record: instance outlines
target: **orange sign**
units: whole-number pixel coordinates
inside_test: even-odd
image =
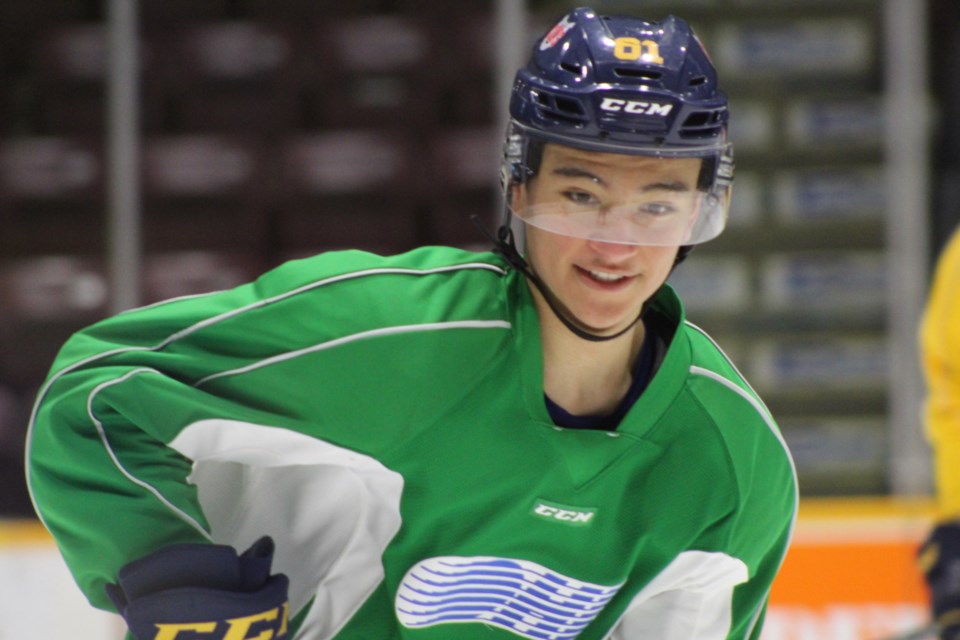
[[[838,499],[834,500],[805,500],[802,504],[793,543],[772,591],[763,640],[879,640],[894,637],[927,625],[929,618],[926,588],[913,560],[918,546],[928,532],[932,523],[933,505],[927,500],[872,499],[868,500]]]

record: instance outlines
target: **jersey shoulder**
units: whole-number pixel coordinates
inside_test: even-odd
[[[339,278],[344,281],[351,280],[360,281],[364,278],[393,274],[430,275],[473,270],[501,275],[506,271],[506,263],[493,253],[470,251],[452,247],[426,246],[403,253],[385,256],[358,250],[330,251],[299,259],[291,260],[266,273],[257,280],[262,286],[279,291],[310,285],[326,278]]]
[[[391,256],[383,256],[360,251],[335,251],[289,262],[262,276],[253,285],[260,300],[282,300],[282,313],[308,315],[321,311],[330,326],[342,324],[344,330],[353,330],[360,326],[367,328],[459,320],[488,320],[501,318],[505,313],[507,265],[494,254],[473,252],[455,248],[430,246]]]
[[[708,422],[729,460],[732,472],[741,487],[765,486],[771,499],[780,501],[789,498],[782,506],[795,510],[797,483],[795,467],[787,445],[772,413],[757,393],[719,346],[706,332],[690,322],[686,322],[683,329],[691,344],[691,362],[688,381],[688,388],[705,414],[709,417]]]

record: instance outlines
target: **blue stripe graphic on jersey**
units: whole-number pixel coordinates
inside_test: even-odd
[[[565,576],[533,562],[523,560],[489,557],[439,557],[425,560],[415,565],[405,576],[398,591],[395,604],[398,618],[405,627],[414,628],[457,623],[481,623],[499,627],[519,636],[539,640],[560,640],[576,638],[583,629],[593,621],[622,585],[607,586],[588,583]]]

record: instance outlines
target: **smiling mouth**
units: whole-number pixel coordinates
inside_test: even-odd
[[[620,274],[614,274],[606,272],[592,270],[578,267],[581,273],[583,274],[593,281],[603,284],[615,284],[627,281],[631,276]]]
[[[593,278],[600,281],[605,282],[615,282],[626,278],[626,276],[592,271],[588,271],[588,274]]]

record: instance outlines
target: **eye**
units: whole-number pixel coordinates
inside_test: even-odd
[[[639,209],[640,213],[648,216],[657,217],[661,217],[675,213],[677,210],[675,206],[671,203],[661,202],[650,202],[642,205]]]
[[[593,205],[598,204],[598,200],[591,194],[587,192],[578,190],[567,190],[562,193],[563,196],[572,203],[580,205]]]

